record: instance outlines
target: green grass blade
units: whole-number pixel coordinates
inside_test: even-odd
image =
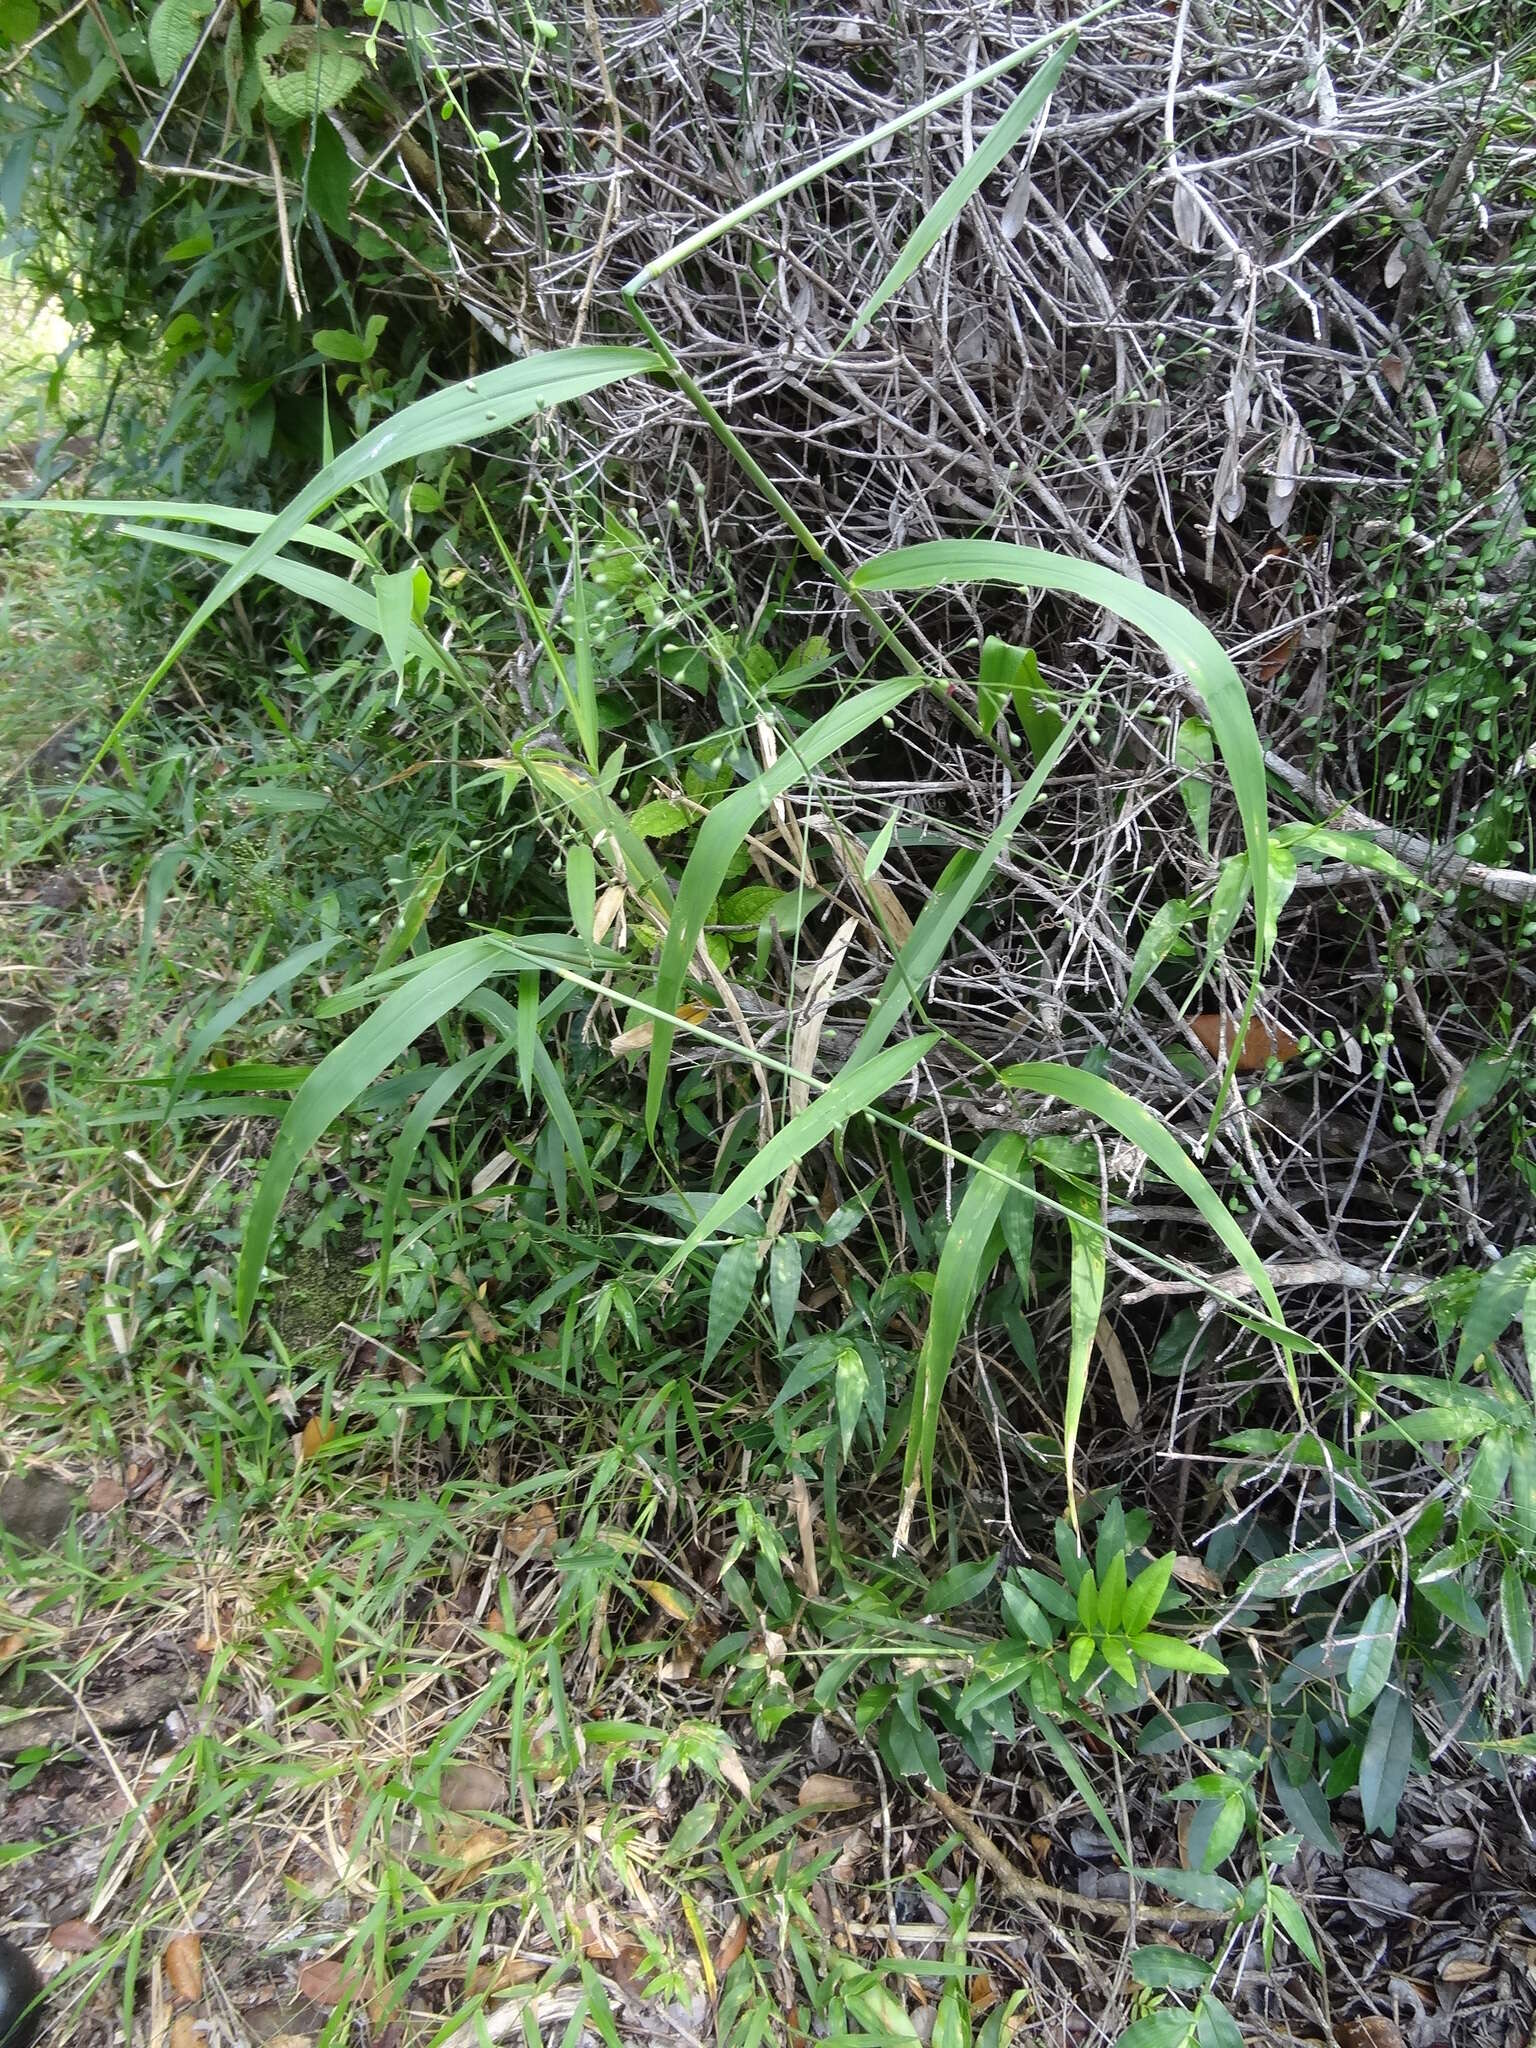
[[[564,754],[526,748],[519,757],[530,780],[542,795],[571,813],[593,846],[608,838],[622,859],[626,880],[657,912],[657,922],[664,926],[672,915],[672,894],[668,878],[645,841],[632,830],[627,817],[586,769]]]
[[[146,499],[49,499],[41,500],[0,500],[0,512],[59,514],[74,518],[176,521],[194,521],[254,536],[263,533],[277,515],[206,502]],[[362,566],[372,566],[368,552],[346,534],[307,524],[291,537],[294,541],[340,555]]]
[[[1199,693],[1229,778],[1241,820],[1253,878],[1256,948],[1249,998],[1218,1097],[1218,1106],[1230,1080],[1259,985],[1261,948],[1267,924],[1270,869],[1267,788],[1263,750],[1243,684],[1231,660],[1212,633],[1180,603],[1107,568],[1048,551],[1004,542],[977,541],[927,543],[885,554],[858,567],[849,581],[856,590],[907,593],[949,583],[999,582],[1074,595],[1110,611],[1150,636]]]
[[[300,1164],[330,1125],[418,1037],[494,975],[507,970],[512,955],[504,941],[487,935],[424,957],[417,972],[326,1057],[302,1085],[286,1113],[263,1171],[248,1213],[237,1269],[235,1315],[242,1332],[248,1326],[267,1254],[283,1203]]]
[[[956,929],[978,899],[1003,851],[1055,767],[1087,705],[1085,701],[1062,728],[984,846],[978,852],[959,856],[922,912],[886,978],[846,1067],[854,1067],[885,1044],[938,966]]]
[[[1109,1125],[1145,1155],[1186,1196],[1252,1282],[1271,1319],[1267,1333],[1288,1348],[1299,1348],[1300,1340],[1288,1328],[1276,1294],[1262,1260],[1214,1188],[1161,1121],[1137,1101],[1103,1077],[1055,1062],[1028,1062],[1004,1068],[999,1077],[1003,1085],[1072,1104]],[[1291,1367],[1291,1388],[1299,1404],[1299,1394]]]
[[[651,351],[632,348],[578,347],[537,354],[447,387],[402,409],[329,462],[246,547],[200,604],[112,730],[80,780],[84,785],[203,627],[249,579],[270,564],[313,518],[347,490],[400,462],[491,435],[547,407],[575,399],[622,378],[648,373],[660,364]]]
[[[887,1048],[855,1072],[842,1071],[808,1106],[778,1130],[769,1144],[757,1150],[705,1212],[689,1236],[667,1262],[664,1275],[676,1271],[719,1224],[756,1199],[819,1144],[897,1084],[933,1049],[941,1034],[931,1032]]]
[[[283,553],[265,562],[258,573],[295,595],[326,608],[335,615],[383,639],[377,598],[371,589]],[[243,552],[233,544],[207,536],[126,523],[120,530],[122,537],[172,549],[184,554],[233,564]],[[414,624],[407,629],[406,650],[430,667],[441,667],[446,657],[422,628]]]
[[[986,1159],[992,1171],[975,1173],[969,1181],[944,1240],[933,1289],[928,1325],[919,1355],[905,1458],[904,1495],[920,1480],[931,1505],[932,1468],[942,1396],[953,1358],[969,1314],[986,1278],[986,1256],[1001,1209],[1013,1191],[1007,1178],[1018,1172],[1025,1158],[1025,1141],[1021,1134],[1008,1133],[998,1140]]]
[[[1063,1442],[1068,1516],[1074,1530],[1078,1529],[1075,1475],[1075,1453],[1103,1297],[1107,1263],[1104,1233],[1098,1195],[1058,1178],[1055,1189],[1066,1215],[1070,1240],[1069,1304],[1070,1328],[1068,1380],[1063,1412]]]
[[[211,1048],[250,1011],[287,986],[330,953],[341,937],[339,931],[294,952],[244,985],[195,1030],[176,1069],[170,1096],[172,1103]]]
[[[381,1300],[387,1290],[396,1235],[397,1219],[404,1193],[405,1181],[430,1125],[461,1086],[480,1068],[488,1064],[488,1053],[479,1051],[437,1073],[420,1095],[402,1125],[391,1153],[390,1169],[380,1207],[380,1244],[378,1256],[378,1289]],[[492,1052],[502,1053],[499,1045]]]
[[[649,1062],[646,1105],[646,1131],[653,1140],[676,1026],[671,1022],[697,941],[725,880],[728,867],[762,813],[822,761],[854,741],[922,686],[920,677],[904,676],[873,685],[849,696],[791,742],[777,762],[720,802],[704,821],[680,881],[667,935],[661,952],[653,998],[668,1020],[655,1024]]]
[[[1047,102],[1076,48],[1077,38],[1071,34],[1023,88],[905,242],[891,268],[859,311],[839,348],[845,347],[917,270],[957,220],[966,205],[1027,130]]]

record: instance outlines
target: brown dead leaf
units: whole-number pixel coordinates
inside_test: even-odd
[[[797,1469],[791,1481],[792,1503],[796,1521],[801,1555],[801,1563],[798,1576],[803,1589],[813,1599],[819,1598],[819,1576],[815,1552],[814,1511],[806,1480]]]
[[[1218,1593],[1222,1590],[1222,1580],[1195,1557],[1180,1554],[1176,1555],[1172,1570],[1172,1578],[1191,1590]]]
[[[1189,1851],[1189,1834],[1196,1810],[1193,1805],[1186,1803],[1180,1806],[1177,1819],[1177,1842],[1179,1866],[1188,1871],[1191,1867]]]
[[[861,1825],[848,1830],[838,1854],[831,1868],[831,1874],[839,1883],[848,1884],[855,1882],[873,1854],[873,1842],[866,1828]]]
[[[502,1543],[520,1561],[530,1556],[547,1555],[555,1549],[558,1539],[558,1529],[553,1509],[547,1501],[540,1500],[531,1505],[525,1512],[508,1520],[502,1531]]]
[[[727,1784],[744,1798],[751,1799],[753,1792],[752,1782],[734,1745],[727,1741],[722,1743],[718,1755],[720,1772]]]
[[[1353,2019],[1337,2022],[1334,2027],[1335,2048],[1404,2048],[1403,2036],[1395,2022],[1388,2017],[1380,2015],[1366,2015]]]
[[[360,1981],[355,1971],[349,1969],[341,1957],[314,1959],[303,1965],[298,1971],[298,1989],[301,1996],[316,2005],[327,2009],[335,2007],[358,1990]]]
[[[998,1993],[990,1976],[983,1972],[971,1977],[969,1989],[969,2002],[973,2019],[979,2019],[997,2003]]]
[[[814,1809],[826,1813],[854,1810],[870,1804],[870,1795],[866,1789],[849,1779],[828,1773],[813,1772],[802,1781],[797,1794],[797,1805],[801,1810]]]
[[[450,1813],[499,1812],[505,1807],[508,1797],[508,1784],[504,1774],[491,1767],[474,1763],[458,1763],[445,1766],[440,1777],[439,1796],[442,1806]]]
[[[1300,629],[1293,627],[1267,648],[1254,664],[1255,678],[1262,683],[1272,682],[1288,667],[1300,645]]]
[[[196,2004],[202,1996],[203,1974],[200,1937],[192,1931],[173,1937],[168,1943],[162,1956],[165,1976],[176,1998],[186,2004]]]
[[[1438,1973],[1442,1982],[1456,1984],[1476,1981],[1490,1974],[1491,1964],[1476,1957],[1451,1957],[1441,1964]]]
[[[71,1919],[60,1922],[50,1929],[49,1942],[51,1947],[65,1954],[81,1954],[90,1952],[99,1946],[103,1937],[98,1928],[86,1919]]]
[[[535,1981],[546,1972],[549,1965],[528,1957],[509,1955],[489,1964],[477,1965],[471,1974],[469,1988],[472,1994],[487,1995]]]
[[[717,1983],[723,1980],[726,1975],[745,1950],[749,1924],[739,1912],[734,1918],[713,1953],[712,1966]]]
[[[488,1867],[506,1853],[509,1839],[504,1829],[483,1822],[466,1824],[461,1822],[457,1826],[445,1827],[438,1840],[438,1851],[446,1866],[445,1874],[439,1881],[439,1890],[446,1895],[456,1894],[478,1878]]]
[[[304,1425],[298,1440],[299,1463],[313,1459],[324,1445],[336,1436],[339,1425],[333,1420],[327,1420],[312,1415]]]
[[[206,2048],[207,2036],[203,2025],[187,2014],[182,2014],[173,2019],[168,2039],[168,2048]]]
[[[1116,1332],[1106,1316],[1101,1314],[1098,1321],[1095,1342],[1108,1371],[1122,1420],[1127,1428],[1135,1428],[1139,1422],[1141,1412],[1139,1399],[1127,1356]]]
[[[1404,390],[1407,376],[1407,367],[1403,358],[1395,354],[1389,353],[1382,356],[1379,366],[1384,380],[1394,393],[1399,394]]]
[[[121,1505],[127,1499],[127,1488],[115,1478],[104,1476],[94,1482],[87,1493],[84,1504],[87,1510],[93,1512],[109,1512]]]
[[[610,1051],[615,1056],[648,1049],[652,1041],[655,1020],[648,1018],[640,1023],[616,1035],[610,1042]],[[686,1002],[674,1012],[676,1019],[683,1024],[695,1024],[705,1022],[711,1014],[711,1006],[696,1002]]]
[[[20,1654],[26,1647],[27,1637],[18,1631],[0,1636],[0,1664]]]
[[[465,1301],[465,1312],[475,1339],[482,1345],[489,1345],[498,1341],[503,1333],[486,1307],[476,1287],[460,1266],[454,1265],[448,1277]]]
[[[1272,1057],[1283,1063],[1294,1057],[1300,1049],[1298,1041],[1282,1028],[1254,1019],[1248,1026],[1236,1064],[1238,1073],[1262,1071]],[[1230,1054],[1236,1027],[1236,1021],[1216,1013],[1204,1013],[1189,1020],[1190,1029],[1214,1060],[1223,1064]]]

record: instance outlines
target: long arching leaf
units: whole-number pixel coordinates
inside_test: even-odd
[[[654,1136],[675,1027],[671,1019],[679,1001],[690,959],[732,861],[761,814],[821,762],[855,740],[922,686],[920,677],[902,676],[867,688],[847,697],[791,742],[777,762],[722,800],[706,817],[680,881],[667,935],[660,956],[653,1000],[668,1020],[654,1026],[647,1083],[646,1122],[648,1135]]]

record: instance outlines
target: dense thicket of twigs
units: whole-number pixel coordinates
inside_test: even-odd
[[[1530,1195],[1504,1164],[1415,1165],[1441,1148],[1466,1064],[1489,1047],[1494,1011],[1531,993],[1510,941],[1533,886],[1524,873],[1471,868],[1410,818],[1367,815],[1380,767],[1341,669],[1363,604],[1357,539],[1398,516],[1392,493],[1457,472],[1471,488],[1437,545],[1487,560],[1487,616],[1507,615],[1529,566],[1507,438],[1526,398],[1479,349],[1487,287],[1523,230],[1527,141],[1502,107],[1499,65],[1441,41],[1429,66],[1416,13],[1264,4],[1222,11],[1123,6],[1090,22],[1047,116],[867,334],[839,346],[908,231],[1006,104],[1017,80],[988,87],[817,182],[646,287],[650,314],[745,444],[844,563],[935,535],[980,534],[1069,550],[1170,590],[1202,612],[1243,665],[1277,776],[1303,815],[1369,824],[1419,873],[1475,885],[1407,945],[1395,891],[1347,867],[1308,871],[1283,920],[1268,1013],[1298,1036],[1334,1031],[1346,1057],[1229,1112],[1215,1149],[1297,1314],[1352,1361],[1361,1309],[1410,1308],[1425,1274],[1518,1238]],[[449,40],[463,99],[505,139],[499,197],[475,154],[441,131],[457,292],[500,346],[633,336],[619,287],[713,218],[1058,21],[1047,7],[776,8],[714,5],[615,15],[564,2],[538,54],[499,8],[456,7]],[[1055,608],[1026,621],[1017,600],[948,613],[928,644],[953,649],[976,629],[1028,634],[1063,691],[1100,690],[1103,711],[1004,869],[1011,894],[985,943],[947,968],[933,992],[935,1011],[983,1052],[1108,1057],[1110,1071],[1194,1138],[1204,1126],[1209,1086],[1189,1075],[1176,978],[1124,1009],[1129,961],[1145,919],[1167,895],[1199,890],[1235,843],[1217,796],[1211,859],[1194,845],[1169,759],[1177,694],[1125,634]],[[767,508],[681,394],[656,383],[621,386],[592,406],[578,449],[622,480],[685,581],[704,550],[757,603],[779,557]],[[929,710],[881,781],[859,785],[871,825],[902,801],[959,844],[998,815],[1008,777]],[[1148,1250],[1191,1255],[1183,1225],[1130,1198],[1117,1215]],[[1475,435],[1445,399],[1457,350],[1482,404]],[[788,602],[826,626],[836,593],[803,575]],[[1167,1284],[1132,1267],[1132,1298]]]

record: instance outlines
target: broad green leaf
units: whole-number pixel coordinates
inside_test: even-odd
[[[408,953],[422,929],[446,881],[448,844],[446,838],[439,846],[427,867],[415,880],[401,905],[394,924],[379,957],[378,967],[385,970]]]
[[[391,466],[443,448],[484,439],[546,407],[579,398],[617,380],[647,373],[661,366],[652,351],[629,348],[579,347],[536,354],[445,388],[407,406],[337,455],[307,484],[234,561],[197,608],[102,743],[80,780],[87,782],[200,631],[251,577],[266,569],[310,521],[345,492]]]
[[[1245,2048],[1243,2033],[1235,2018],[1221,2002],[1208,1993],[1201,2001],[1198,2009],[1195,2032],[1196,2048]]]
[[[1014,1176],[1021,1186],[1006,1191],[999,1219],[1005,1242],[1019,1278],[1025,1301],[1029,1299],[1033,1284],[1032,1257],[1036,1207],[1033,1168],[1026,1156],[1020,1160]]]
[[[922,686],[919,677],[902,676],[850,694],[801,735],[787,741],[778,762],[726,796],[704,819],[677,889],[673,912],[659,960],[652,1002],[665,1015],[655,1023],[650,1051],[645,1115],[647,1133],[653,1140],[676,1026],[672,1021],[696,945],[725,882],[729,867],[763,812],[819,764],[853,742]]]
[[[1234,793],[1252,869],[1258,931],[1265,929],[1269,880],[1269,832],[1266,775],[1262,746],[1243,685],[1234,664],[1208,629],[1177,601],[1102,566],[1044,550],[991,541],[939,541],[895,551],[859,566],[850,581],[860,590],[915,591],[950,582],[997,581],[1073,594],[1111,611],[1148,634],[1192,684],[1201,699]],[[1256,955],[1252,989],[1256,995],[1259,969]]]
[[[799,1300],[802,1270],[802,1250],[798,1238],[780,1235],[773,1243],[769,1257],[769,1301],[776,1335],[781,1346],[787,1338]]]
[[[859,1064],[884,1045],[936,970],[958,926],[980,896],[1008,842],[1040,792],[1069,741],[1085,707],[1080,705],[1047,751],[982,848],[976,853],[963,853],[950,862],[885,979],[845,1070]]]
[[[1210,1910],[1229,1911],[1238,1905],[1241,1895],[1233,1884],[1216,1874],[1171,1867],[1139,1868],[1134,1874],[1147,1882],[1152,1883],[1182,1902]]]
[[[1352,1719],[1362,1715],[1373,1705],[1391,1674],[1397,1640],[1399,1620],[1398,1602],[1394,1596],[1383,1593],[1372,1602],[1349,1658],[1347,1676],[1349,1688],[1348,1715]]]
[[[708,1367],[735,1330],[751,1301],[755,1289],[759,1248],[749,1241],[727,1246],[717,1262],[710,1286],[707,1327],[703,1364]]]
[[[1316,1968],[1321,1969],[1322,1965],[1315,1940],[1303,1909],[1297,1900],[1279,1884],[1272,1884],[1267,1895],[1267,1906],[1303,1957]]]
[[[150,17],[147,29],[148,50],[160,84],[167,86],[197,45],[203,17],[211,11],[213,0],[160,0]]]
[[[1337,829],[1320,825],[1299,823],[1280,826],[1271,834],[1273,843],[1289,848],[1301,863],[1316,865],[1330,859],[1370,869],[1410,886],[1417,887],[1421,878],[1365,833]]]
[[[665,1264],[663,1275],[676,1271],[713,1231],[763,1192],[825,1139],[899,1083],[934,1048],[940,1034],[933,1032],[893,1045],[854,1074],[844,1070],[797,1115],[779,1129],[767,1145],[757,1150],[706,1210],[688,1236]]]
[[[276,53],[258,52],[258,66],[266,105],[276,120],[290,123],[314,118],[338,106],[368,74],[359,39],[320,29],[299,68],[287,69],[276,60]]]
[[[1213,1976],[1213,1964],[1170,1945],[1154,1944],[1137,1948],[1129,1958],[1133,1979],[1144,1986],[1156,1989],[1201,1989]]]
[[[1504,1563],[1500,1585],[1500,1617],[1505,1643],[1522,1685],[1530,1683],[1533,1658],[1533,1632],[1529,1598],[1518,1564],[1512,1558]]]
[[[1070,1241],[1069,1301],[1070,1329],[1068,1375],[1062,1420],[1067,1508],[1073,1528],[1078,1526],[1077,1494],[1075,1474],[1076,1447],[1102,1304],[1106,1271],[1106,1245],[1098,1195],[1059,1180],[1055,1190],[1066,1216]]]
[[[1133,1003],[1151,976],[1181,941],[1182,935],[1193,914],[1190,903],[1185,898],[1174,898],[1163,902],[1150,920],[1134,957],[1128,982],[1126,1002],[1128,1008]]]
[[[509,967],[509,950],[501,939],[480,936],[427,955],[414,975],[391,995],[312,1071],[287,1110],[249,1208],[237,1270],[235,1316],[241,1331],[248,1327],[267,1254],[285,1197],[302,1160],[355,1098],[441,1017],[465,1000],[489,978]]]
[[[892,843],[899,816],[899,811],[893,811],[872,841],[862,864],[863,879],[869,880],[878,872]]]
[[[1237,854],[1222,862],[1208,912],[1205,956],[1201,968],[1201,980],[1209,974],[1217,956],[1234,929],[1253,891],[1252,864],[1247,854]],[[1260,921],[1259,942],[1262,948],[1264,926]]]
[[[1163,2006],[1132,2022],[1118,2037],[1116,2048],[1185,2048],[1192,2038],[1195,2024],[1194,2014],[1176,2006]]]
[[[412,649],[411,632],[424,614],[430,584],[426,570],[418,563],[409,568],[389,574],[376,574],[373,580],[379,618],[379,628],[388,657],[398,676],[404,679],[407,659]]]
[[[1359,1763],[1359,1790],[1363,1817],[1367,1830],[1390,1837],[1395,1831],[1398,1804],[1407,1782],[1412,1757],[1413,1712],[1404,1692],[1394,1684],[1387,1687],[1379,1697]]]
[[[958,219],[966,204],[1022,137],[1043,108],[1077,46],[1071,34],[1020,91],[1011,105],[979,144],[953,181],[947,186],[904,243],[890,269],[859,311],[839,348],[845,347],[915,272]]]
[[[869,1373],[863,1357],[856,1345],[845,1343],[838,1347],[834,1376],[834,1398],[843,1452],[846,1457],[854,1431],[864,1407],[869,1385]]]
[[[1174,756],[1176,764],[1187,772],[1180,782],[1180,793],[1203,855],[1210,857],[1209,823],[1212,798],[1209,770],[1214,761],[1214,743],[1210,725],[1202,719],[1187,716],[1180,723],[1175,743]]]
[[[1458,1375],[1472,1369],[1480,1357],[1491,1350],[1520,1312],[1527,1288],[1536,1274],[1536,1246],[1522,1246],[1502,1257],[1484,1272],[1464,1322],[1456,1360]]]
[[[973,1173],[945,1238],[933,1289],[928,1325],[917,1363],[903,1477],[906,1490],[920,1479],[931,1500],[932,1464],[944,1387],[957,1346],[976,1296],[986,1278],[985,1258],[998,1213],[1009,1190],[1007,1179],[1024,1156],[1025,1141],[1019,1133],[1007,1133],[995,1144],[985,1163],[992,1170]],[[885,1055],[879,1054],[862,1066],[845,1068],[843,1077],[868,1071]]]
[[[565,874],[568,903],[576,936],[581,940],[590,942],[593,937],[596,911],[596,866],[591,846],[583,839],[567,845],[565,857]]]
[[[1124,1614],[1124,1628],[1128,1635],[1140,1634],[1150,1626],[1171,1580],[1175,1554],[1171,1551],[1147,1566],[1134,1580],[1127,1591]]]
[[[1269,968],[1277,941],[1279,917],[1296,884],[1297,870],[1295,856],[1289,849],[1272,843],[1270,849],[1269,887],[1266,893],[1265,919],[1261,937],[1261,951],[1264,968]]]
[[[1144,1662],[1156,1669],[1211,1676],[1225,1676],[1227,1667],[1216,1657],[1181,1639],[1144,1631],[1130,1637],[1130,1647]]]
[[[1318,1780],[1311,1775],[1293,1783],[1282,1764],[1271,1772],[1271,1783],[1282,1810],[1293,1828],[1316,1847],[1331,1855],[1342,1854],[1342,1846],[1332,1824],[1327,1797]]]
[[[959,1563],[941,1575],[923,1598],[923,1613],[930,1615],[946,1612],[974,1601],[985,1591],[995,1577],[999,1560],[995,1554],[989,1558]]]
[[[633,831],[644,840],[670,837],[689,826],[694,820],[695,814],[681,803],[668,799],[654,799],[642,805],[636,810],[630,821]]]
[[[1125,1557],[1123,1549],[1117,1548],[1099,1582],[1099,1625],[1107,1632],[1118,1633],[1125,1623],[1127,1594]]]

